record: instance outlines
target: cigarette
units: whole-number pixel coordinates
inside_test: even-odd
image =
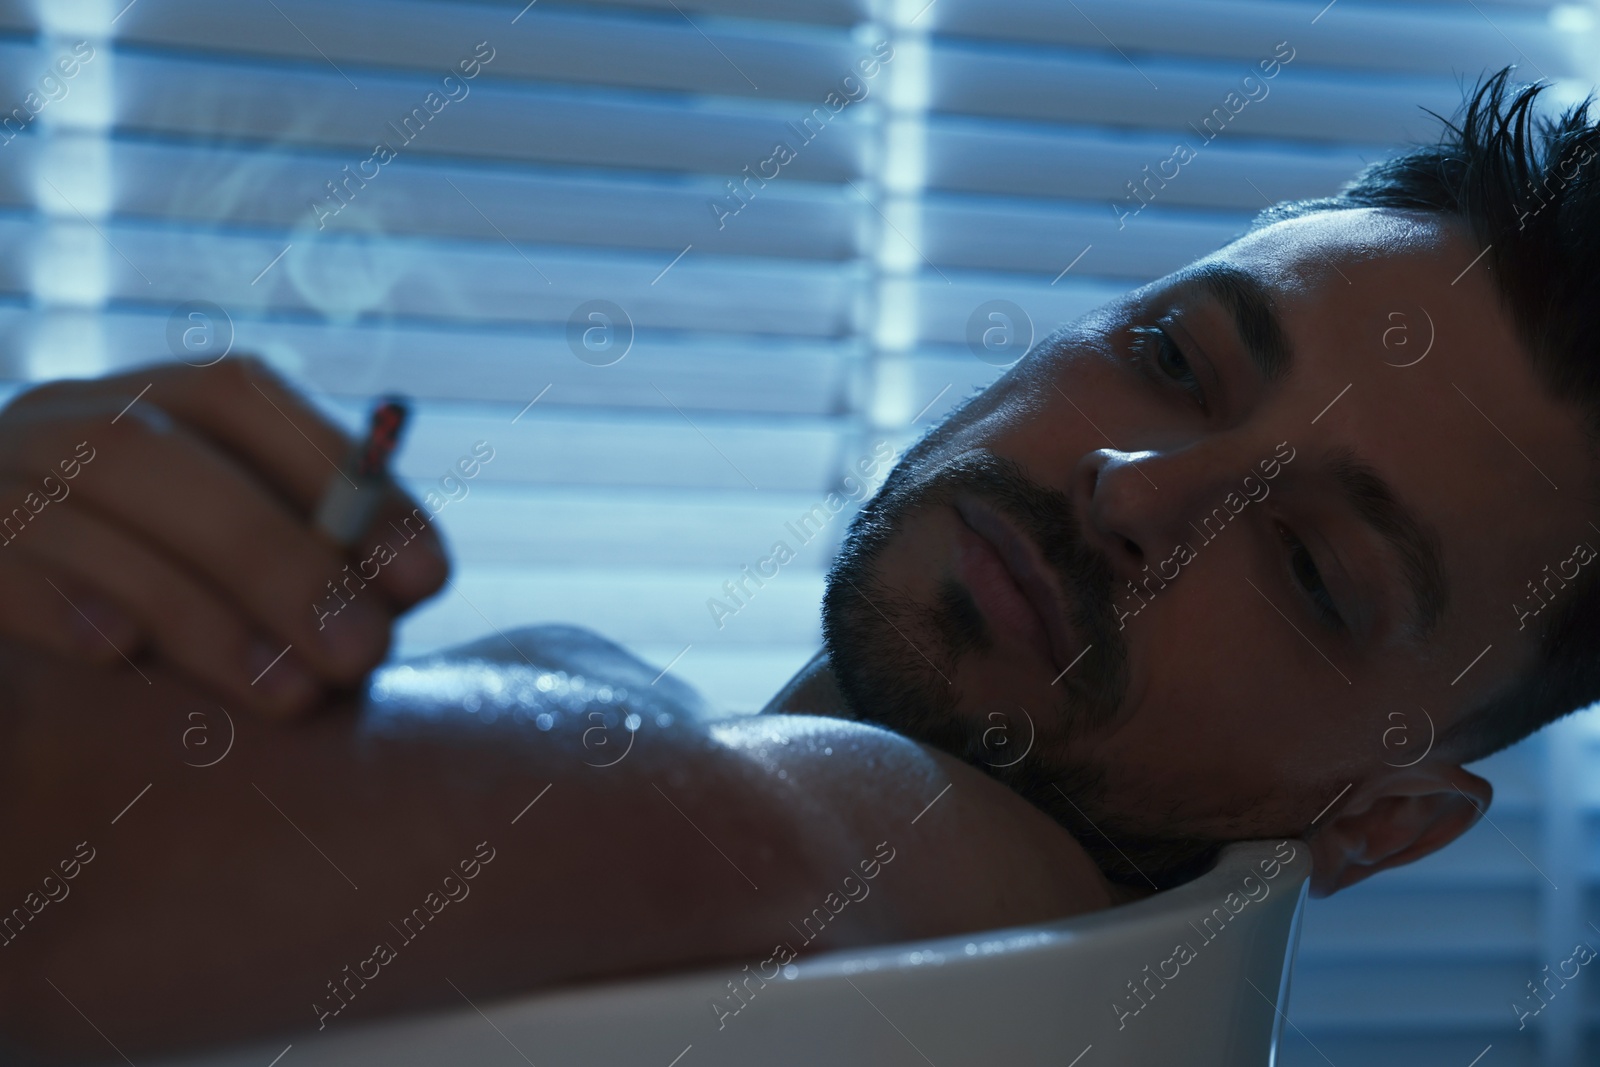
[[[340,471],[341,476],[332,480],[318,505],[315,521],[316,528],[336,544],[346,548],[352,548],[371,524],[390,484],[388,463],[397,446],[409,412],[408,400],[399,396],[385,396],[373,407],[365,437],[350,453]]]

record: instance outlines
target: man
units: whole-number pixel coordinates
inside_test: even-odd
[[[444,556],[424,533],[319,632],[307,608],[346,562],[306,525],[343,437],[259,367],[245,362],[42,387],[0,416],[9,495],[20,497],[87,441],[68,499],[44,507],[0,549],[8,688],[0,826],[17,860],[0,873],[0,905],[29,901],[0,946],[0,1022],[13,1043],[43,1055],[109,1055],[277,1032],[310,1035],[366,1015],[474,1002],[553,983],[849,944],[1003,926],[1090,910],[1190,877],[1225,840],[1304,835],[1321,895],[1428,854],[1460,836],[1490,803],[1491,785],[1463,767],[1600,695],[1592,660],[1596,622],[1593,416],[1600,408],[1593,281],[1600,263],[1595,127],[1582,108],[1543,126],[1504,72],[1487,82],[1440,144],[1370,168],[1336,198],[1272,208],[1238,241],[1060,331],[916,446],[854,523],[825,592],[825,651],[754,719],[714,722],[617,649],[558,630],[520,631],[377,674],[363,695],[336,697],[382,659],[391,618],[445,581]],[[848,872],[877,863],[873,894],[815,933],[790,927]],[[289,728],[241,712],[223,733],[218,700],[282,717],[325,706]],[[217,760],[178,742],[200,723],[232,744]],[[397,497],[359,555],[414,511]]]

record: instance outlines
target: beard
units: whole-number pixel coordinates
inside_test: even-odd
[[[1209,867],[1221,842],[1149,827],[1109,802],[1103,769],[1081,755],[1083,739],[1110,724],[1124,704],[1129,684],[1127,647],[1115,620],[1112,594],[1115,572],[1103,555],[1084,542],[1070,497],[1029,480],[1016,463],[978,450],[941,463],[936,454],[957,421],[954,417],[912,449],[853,521],[827,579],[823,605],[824,644],[841,693],[855,716],[933,746],[976,767],[1005,784],[1068,829],[1111,881],[1157,888],[1180,884]],[[962,496],[980,499],[1011,521],[1039,550],[1067,600],[1073,628],[1089,653],[1060,676],[1057,706],[1036,717],[1020,706],[964,709],[961,691],[952,681],[962,660],[993,648],[993,635],[967,588],[951,578],[938,581],[930,604],[888,588],[878,577],[879,567],[908,518],[918,510],[949,504]],[[1019,712],[1027,719],[1027,749],[1018,758]]]

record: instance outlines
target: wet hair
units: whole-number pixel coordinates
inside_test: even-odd
[[[1250,230],[1317,212],[1370,208],[1422,211],[1455,217],[1467,223],[1538,377],[1551,395],[1572,403],[1580,411],[1592,458],[1600,455],[1600,161],[1600,123],[1590,118],[1592,97],[1553,116],[1534,106],[1548,86],[1517,84],[1509,66],[1479,82],[1455,120],[1445,120],[1438,143],[1414,148],[1364,168],[1334,196],[1278,203],[1259,214]],[[1559,592],[1563,602],[1541,615],[1537,653],[1520,675],[1450,726],[1440,737],[1439,750],[1463,762],[1487,756],[1600,697],[1600,584],[1600,566],[1578,576],[1574,588]]]

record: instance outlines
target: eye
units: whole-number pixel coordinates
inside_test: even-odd
[[[1204,408],[1204,394],[1194,370],[1182,351],[1167,331],[1157,326],[1133,327],[1133,348],[1136,355],[1153,373],[1171,382],[1190,394]]]
[[[1278,526],[1279,537],[1288,549],[1290,573],[1294,581],[1307,596],[1320,622],[1333,629],[1343,629],[1345,624],[1307,546],[1284,527]]]

